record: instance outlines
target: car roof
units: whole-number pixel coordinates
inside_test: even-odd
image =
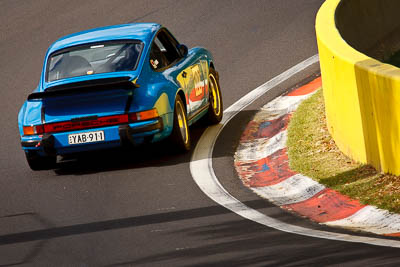
[[[149,43],[152,37],[161,27],[161,25],[156,23],[135,23],[131,24],[116,25],[110,26],[88,30],[68,35],[59,39],[52,44],[48,50],[48,54],[55,52],[55,51],[73,46],[89,43],[102,42],[102,41],[115,40],[132,39],[139,40],[145,43]]]

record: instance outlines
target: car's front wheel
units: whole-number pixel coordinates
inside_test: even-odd
[[[210,69],[209,75],[208,79],[209,93],[210,94],[209,101],[208,119],[210,124],[215,124],[219,123],[222,119],[223,113],[223,105],[219,83],[217,74],[215,70],[211,68]]]
[[[56,163],[56,156],[41,156],[36,153],[37,152],[31,151],[26,151],[25,153],[28,164],[31,169],[36,171],[37,170],[47,170],[55,167]]]
[[[174,115],[173,128],[171,138],[173,142],[176,146],[178,150],[185,152],[190,150],[191,146],[191,141],[186,112],[183,101],[179,95],[177,95],[175,103]]]

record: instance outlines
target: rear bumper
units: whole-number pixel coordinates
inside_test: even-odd
[[[28,137],[24,136],[21,139],[21,145],[24,150],[35,150],[39,153],[45,155],[60,155],[86,151],[108,148],[120,146],[124,144],[139,145],[148,142],[152,142],[154,135],[161,133],[164,129],[163,119],[160,117],[155,119],[127,124],[96,128],[81,130],[77,131],[63,132],[51,134],[45,134],[41,136],[32,136]],[[71,134],[89,132],[93,131],[104,131],[105,140],[100,142],[71,145],[68,142],[68,135]]]
[[[160,132],[162,131],[164,127],[163,122],[161,118],[160,118],[148,124],[142,126],[132,127],[128,124],[124,125],[120,125],[118,128],[119,135],[121,143],[124,144],[128,143],[133,145],[137,145],[137,140],[135,139],[135,135],[146,133],[152,133],[151,138],[155,133],[156,132]]]

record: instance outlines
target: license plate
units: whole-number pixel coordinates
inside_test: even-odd
[[[105,140],[104,135],[104,131],[97,131],[93,132],[89,132],[73,134],[69,134],[68,137],[68,143],[71,145],[76,144],[91,143],[95,142],[104,141]]]

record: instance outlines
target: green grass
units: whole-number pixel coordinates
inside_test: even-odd
[[[340,152],[331,137],[326,126],[323,96],[321,89],[316,94],[302,103],[292,117],[288,129],[288,139],[287,143],[290,166],[292,170],[310,177],[315,180],[354,199],[358,199],[361,203],[373,205],[394,212],[400,213],[400,181],[399,177],[377,173],[375,169],[369,165],[358,164]]]

